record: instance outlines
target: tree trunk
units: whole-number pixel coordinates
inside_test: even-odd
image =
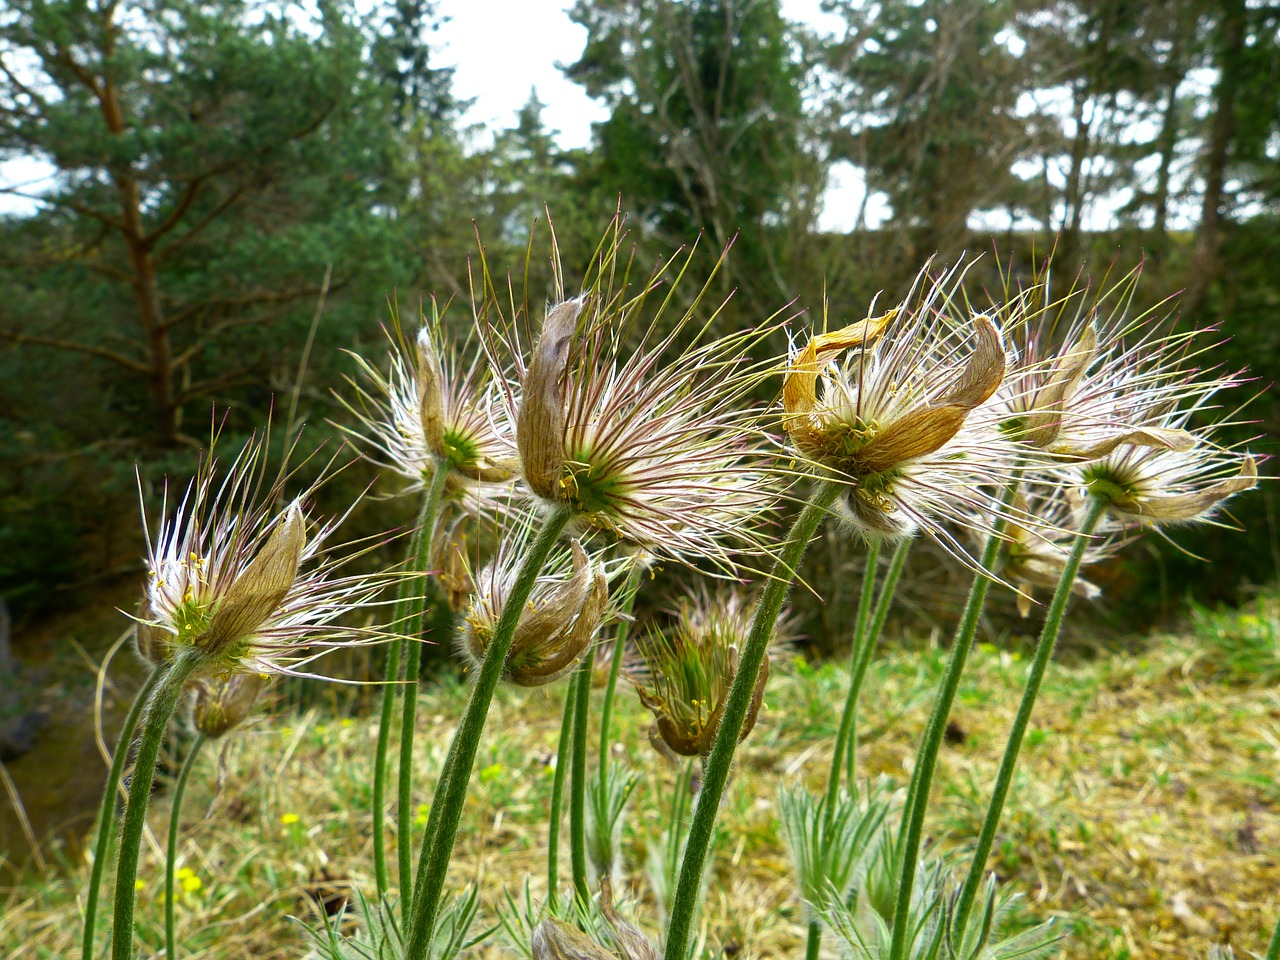
[[[1183,300],[1183,315],[1193,317],[1202,310],[1208,290],[1220,272],[1221,224],[1227,166],[1236,126],[1235,105],[1246,32],[1246,0],[1224,0],[1218,34],[1217,58],[1220,75],[1215,92],[1215,113],[1204,156],[1205,190],[1188,285]]]
[[[173,357],[169,329],[164,320],[156,265],[142,216],[140,191],[137,179],[126,161],[112,170],[112,177],[120,200],[121,216],[120,232],[129,257],[132,285],[140,323],[146,343],[149,368],[148,389],[151,398],[156,443],[162,447],[176,446],[179,440],[179,409],[175,401]],[[126,128],[124,113],[109,65],[114,35],[113,25],[108,21],[104,26],[104,60],[108,65],[97,82],[96,93],[107,130],[114,136],[121,136]]]

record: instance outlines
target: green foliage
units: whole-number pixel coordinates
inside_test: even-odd
[[[612,114],[597,130],[599,144],[590,178],[595,195],[622,198],[623,209],[636,211],[642,224],[667,250],[705,234],[713,257],[736,237],[734,258],[725,282],[749,298],[766,294],[772,302],[792,292],[793,234],[803,235],[812,224],[826,175],[805,138],[809,127],[802,100],[808,68],[798,55],[796,29],[783,18],[777,0],[740,4],[715,0],[639,5],[622,0],[580,1],[571,14],[589,33],[583,56],[566,71],[592,95],[608,102]]]

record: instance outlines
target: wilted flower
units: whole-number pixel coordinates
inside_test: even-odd
[[[829,333],[816,335],[792,356],[783,387],[784,425],[796,453],[850,488],[842,503],[847,519],[865,535],[901,538],[923,528],[961,556],[964,551],[938,521],[967,522],[969,515],[999,509],[988,488],[1004,488],[1010,472],[1010,447],[995,430],[988,411],[979,411],[1003,380],[1007,360],[1000,332],[987,314],[976,314],[962,327],[947,315],[957,273],[953,272],[923,287],[925,274],[900,307]]]
[[[608,580],[602,564],[588,556],[579,540],[571,540],[569,556],[561,553],[536,583],[525,609],[521,612],[502,675],[516,685],[529,687],[547,684],[569,672],[585,652],[599,625],[608,600]],[[495,627],[505,607],[520,564],[528,532],[526,528],[505,539],[492,560],[475,579],[475,593],[460,632],[460,649],[474,664],[482,663]]]
[[[655,731],[650,735],[655,747],[683,756],[708,756],[738,667],[739,650],[745,645],[752,619],[752,608],[739,593],[728,591],[712,594],[692,594],[679,604],[673,628],[665,632],[652,627],[635,642],[638,656],[625,667],[643,705],[655,716]],[[739,740],[745,739],[755,725],[769,675],[768,659],[762,664]]]
[[[196,648],[203,654],[207,672],[296,672],[296,666],[323,654],[308,651],[378,639],[373,631],[339,625],[334,621],[373,599],[381,588],[380,577],[333,577],[342,562],[329,556],[325,543],[342,518],[331,520],[309,533],[304,503],[314,487],[277,512],[271,504],[280,492],[282,477],[262,491],[264,440],[250,439],[217,483],[213,458],[206,460],[172,516],[165,516],[154,539],[147,531],[148,576],[140,634],[150,650]]]
[[[1020,496],[1015,505],[1016,518],[1008,523],[1000,573],[1003,580],[1019,590],[1016,603],[1020,616],[1027,617],[1032,609],[1034,588],[1039,587],[1054,590],[1059,583],[1078,534],[1072,528],[1072,509],[1063,490],[1050,479],[1047,483],[1031,485],[1032,493]],[[1093,537],[1083,553],[1082,566],[1096,564],[1113,555],[1124,543],[1111,536]],[[1095,585],[1077,574],[1071,585],[1072,593],[1090,600],[1098,599],[1102,591]]]
[[[445,345],[440,316],[429,324],[424,321],[412,348],[405,344],[395,323],[388,371],[385,375],[361,356],[353,354],[368,388],[352,381],[357,403],[344,403],[359,420],[360,428],[347,431],[372,450],[374,460],[410,481],[407,491],[422,490],[438,468],[450,471],[446,493],[470,512],[492,512],[507,501],[518,467],[512,426],[481,351],[475,348],[467,360],[460,349]]]
[[[583,296],[551,306],[527,365],[517,360],[521,394],[508,392],[525,483],[542,502],[571,510],[582,525],[607,531],[624,541],[665,556],[683,559],[710,558],[724,568],[732,566],[725,543],[749,544],[755,541],[753,522],[773,498],[768,488],[743,463],[761,448],[746,396],[752,382],[745,353],[763,330],[698,345],[697,331],[691,331],[697,303],[659,337],[656,331],[661,311],[633,349],[629,345],[656,279],[634,298],[613,289],[617,236],[604,243],[595,274]],[[491,331],[511,354],[521,353],[512,331]],[[665,355],[677,340],[691,338],[695,344],[668,359]]]
[[[1139,271],[1135,270],[1090,302],[1087,288],[1073,286],[1063,298],[1052,300],[1047,278],[998,308],[1018,359],[1000,389],[1001,430],[1033,450],[1062,460],[1097,460],[1124,444],[1175,450],[1187,450],[1196,440],[1187,431],[1159,426],[1152,415],[1177,404],[1188,382],[1183,366],[1196,334],[1167,332],[1162,318],[1150,311],[1129,315]]]
[[[618,914],[614,906],[609,880],[606,876],[601,878],[601,891],[600,906],[615,949],[609,950],[578,929],[553,917],[545,918],[534,931],[530,946],[533,960],[658,960],[660,953],[641,931]]]
[[[1080,468],[1077,495],[1084,493],[1106,500],[1109,517],[1124,525],[1163,526],[1209,520],[1227,498],[1256,486],[1258,479],[1256,463],[1252,457],[1202,441],[1190,450],[1167,450],[1147,447],[1125,446],[1118,448],[1106,457]]]
[[[251,673],[234,673],[227,676],[198,678],[194,683],[194,695],[192,714],[196,729],[207,738],[218,738],[243,723],[253,708],[266,684],[262,675]]]

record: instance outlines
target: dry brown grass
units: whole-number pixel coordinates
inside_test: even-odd
[[[1280,904],[1280,697],[1275,688],[1208,677],[1193,642],[1166,637],[1139,654],[1116,654],[1053,669],[1042,697],[992,863],[1010,888],[1025,892],[1030,915],[1062,917],[1071,933],[1063,953],[1071,958],[1205,957],[1211,943],[1231,942],[1240,958],[1261,950]],[[368,814],[375,725],[367,719],[339,720],[314,713],[261,721],[228,744],[220,759],[211,750],[189,788],[182,856],[205,886],[184,898],[179,913],[184,959],[273,960],[304,955],[304,934],[286,917],[316,918],[315,892],[340,883],[373,890]],[[761,721],[738,762],[704,913],[708,951],[743,957],[799,956],[803,918],[772,814],[779,782],[823,783],[846,674],[843,669],[794,667],[776,672]],[[480,882],[489,918],[504,888],[517,893],[528,878],[535,900],[545,895],[545,811],[559,720],[559,688],[551,693],[506,690],[496,702],[461,836],[454,878]],[[946,746],[936,782],[931,829],[941,844],[961,844],[974,834],[1020,687],[1024,664],[1008,652],[976,649],[953,716],[964,742]],[[942,663],[938,650],[895,653],[876,665],[863,704],[859,772],[903,780]],[[659,924],[644,868],[650,845],[661,830],[676,772],[647,747],[642,710],[627,697],[620,708],[616,753],[642,777],[627,816],[619,886],[643,927]],[[78,957],[80,917],[75,895],[85,876],[80,868],[68,876],[33,876],[9,894],[0,924],[0,941],[11,960]],[[424,803],[466,691],[454,683],[424,693],[418,737]],[[140,939],[153,954],[161,945],[160,862],[144,849]],[[161,833],[169,804],[161,797],[154,808],[152,828]],[[500,943],[487,953],[511,955]]]

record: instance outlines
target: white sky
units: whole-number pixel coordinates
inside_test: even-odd
[[[454,94],[460,99],[474,101],[464,120],[482,127],[488,140],[494,130],[515,125],[517,113],[528,101],[532,88],[544,104],[543,122],[565,148],[590,145],[592,124],[608,118],[604,106],[588,97],[583,88],[567,79],[557,66],[571,64],[579,58],[586,41],[586,30],[568,17],[574,0],[440,0],[436,11],[448,20],[435,36],[440,66],[454,66]],[[821,230],[846,232],[851,228],[866,185],[860,170],[850,164],[840,164],[833,170],[818,226]],[[820,0],[782,0],[782,12],[786,18],[829,32],[840,30],[842,19],[820,11]],[[868,225],[875,227],[889,212],[887,205],[872,201],[867,210]]]
[[[543,121],[565,147],[581,147],[591,143],[592,124],[608,117],[603,105],[589,98],[580,86],[568,80],[558,67],[576,61],[585,45],[587,31],[568,17],[574,0],[438,0],[437,11],[446,21],[430,39],[440,65],[454,66],[454,93],[459,99],[473,101],[463,120],[476,129],[478,142],[490,141],[497,130],[515,125],[517,114],[534,89],[545,106]],[[849,232],[865,194],[865,177],[856,166],[843,162],[832,166],[817,228],[830,232]],[[0,189],[20,186],[38,193],[41,180],[51,175],[52,167],[31,157],[0,163]],[[805,23],[823,33],[839,33],[842,28],[842,18],[820,11],[821,0],[782,0],[783,14],[792,21]],[[876,228],[892,214],[883,194],[875,194],[866,205],[866,226]],[[1098,198],[1086,219],[1090,228],[1108,227],[1116,199]],[[0,213],[29,213],[36,207],[32,201],[0,193]],[[984,223],[985,218],[975,212],[970,226],[1000,229],[1004,223]]]

